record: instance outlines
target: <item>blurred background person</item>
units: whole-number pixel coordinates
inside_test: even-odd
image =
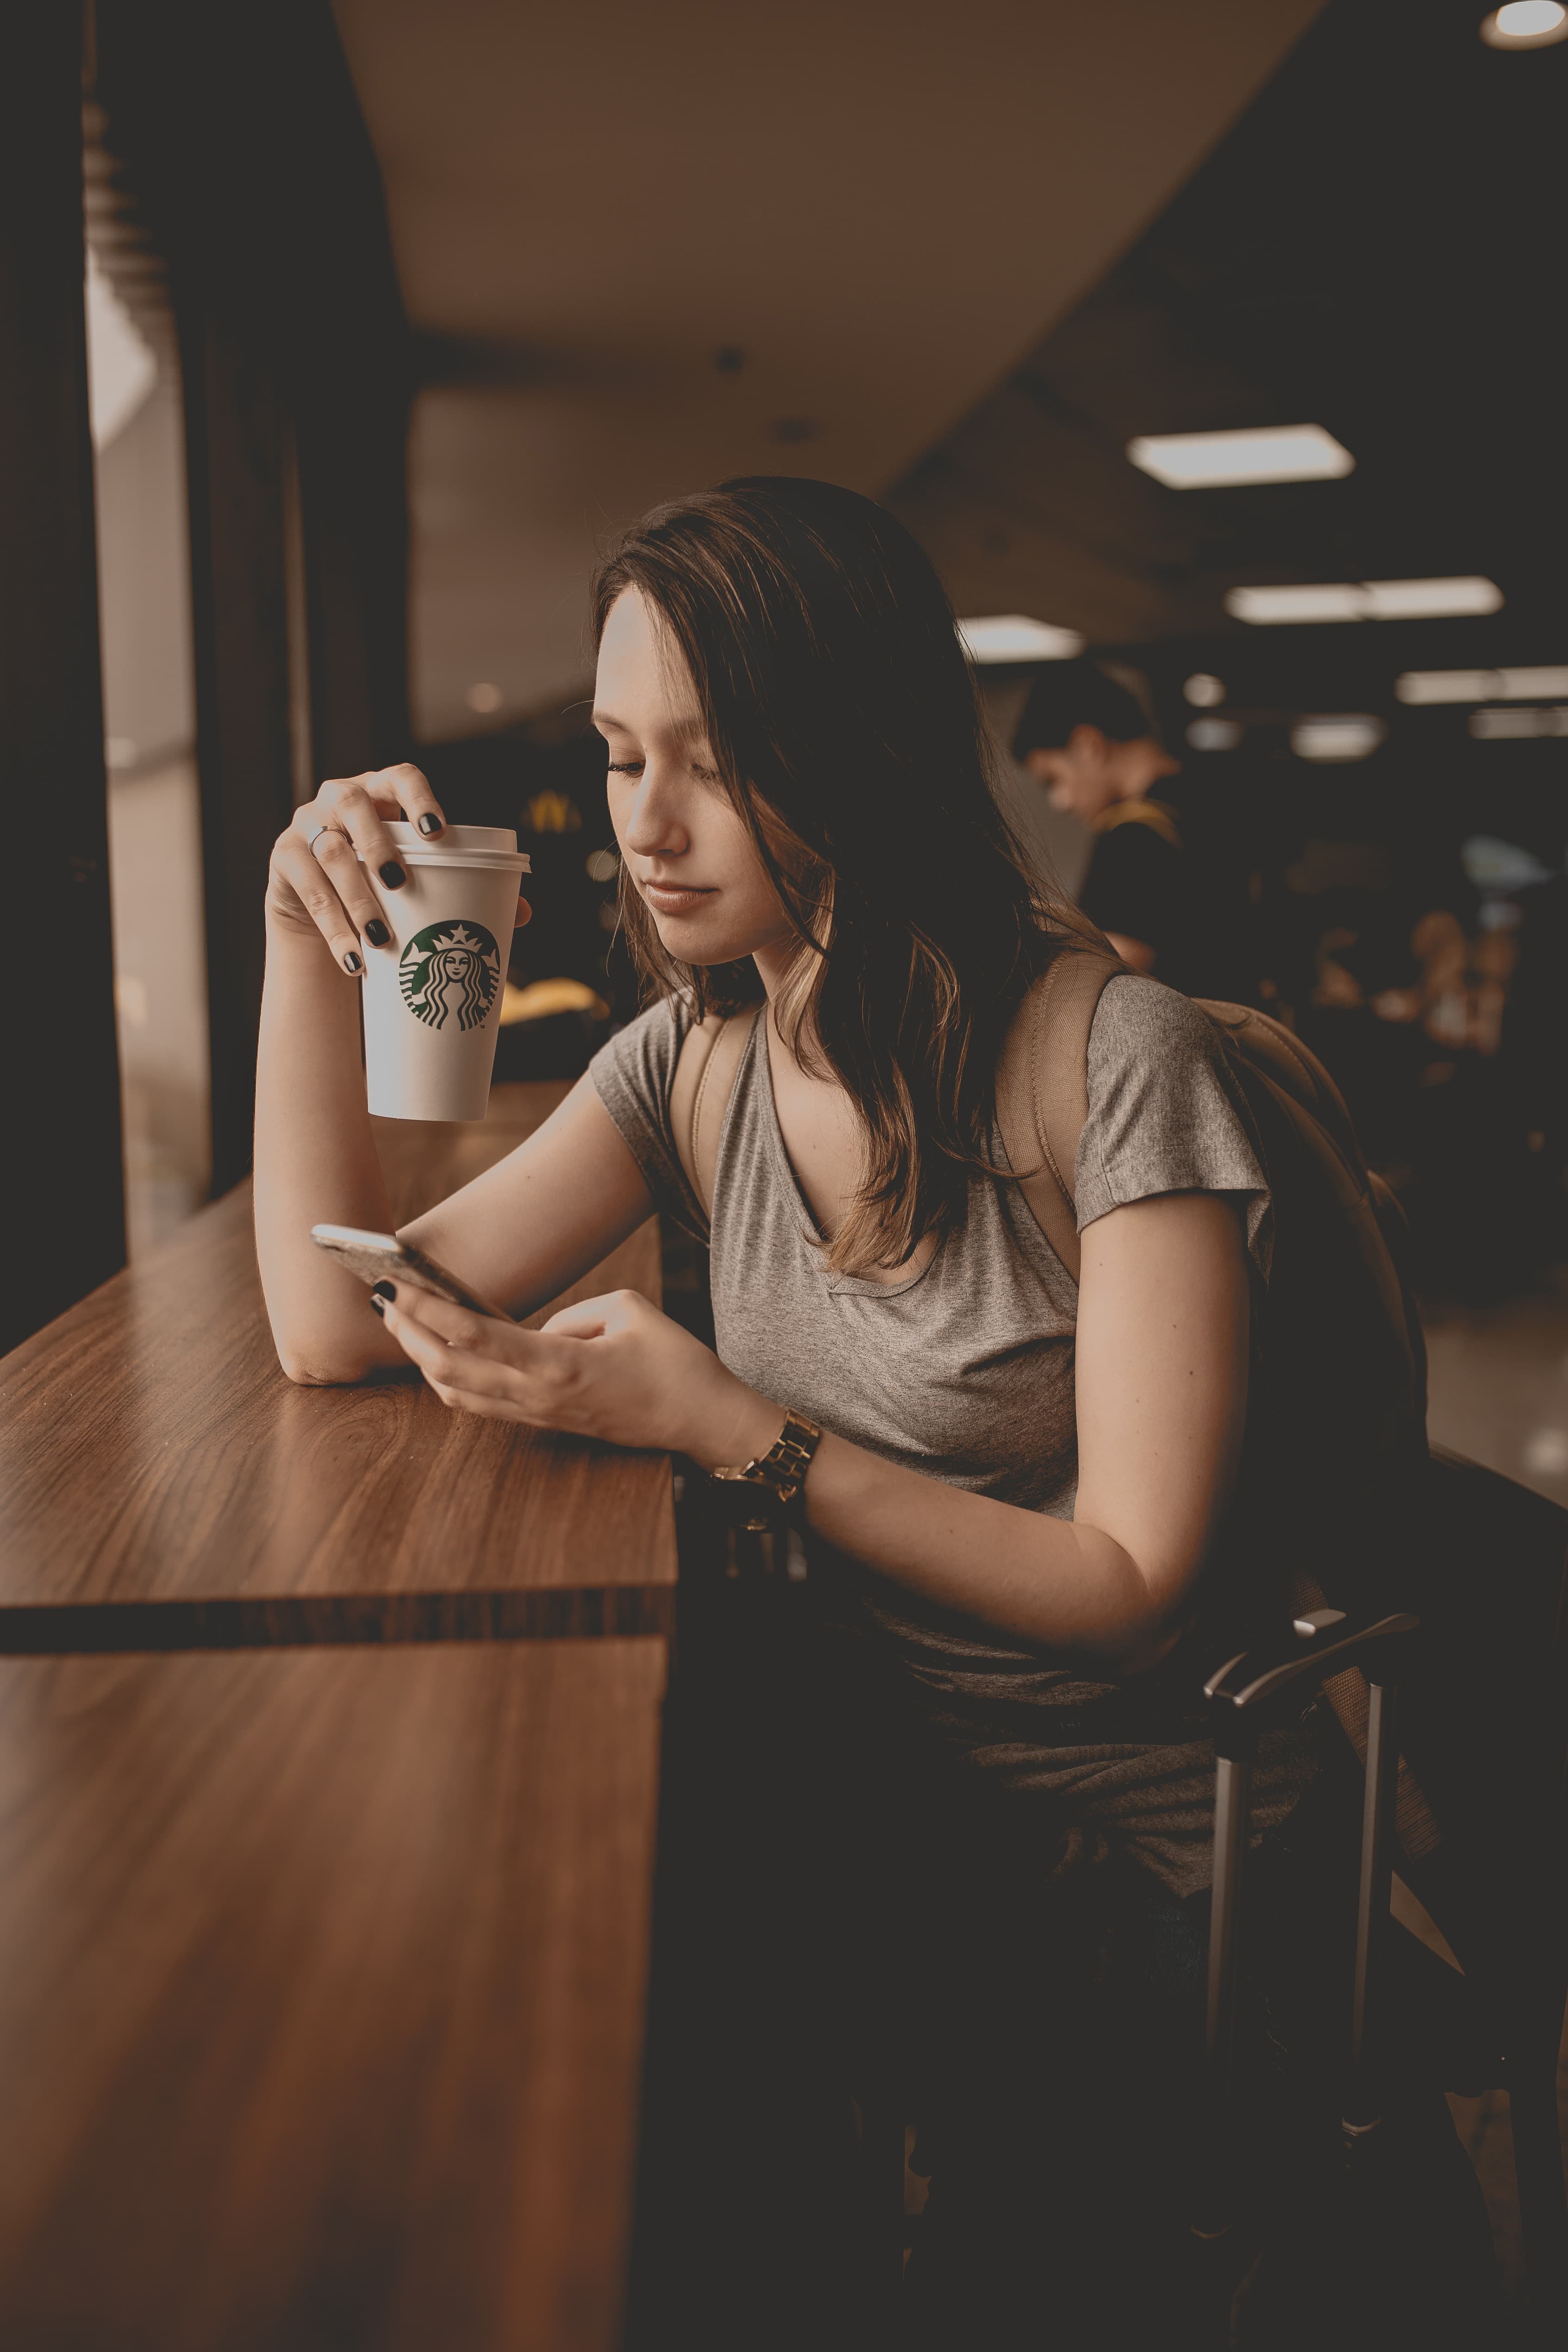
[[[1031,688],[1013,740],[1013,757],[1045,791],[1054,810],[1074,816],[1094,837],[1078,902],[1129,965],[1189,994],[1255,1004],[1272,992],[1261,971],[1249,860],[1232,805],[1191,785],[1134,692],[1092,660],[1082,659],[1043,666]]]

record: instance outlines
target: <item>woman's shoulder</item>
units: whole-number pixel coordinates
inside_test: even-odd
[[[1080,1228],[1120,1204],[1174,1191],[1219,1191],[1249,1196],[1249,1237],[1260,1265],[1268,1259],[1262,1216],[1269,1196],[1259,1140],[1246,1097],[1228,1059],[1220,1031],[1199,1004],[1148,977],[1120,974],[1103,988],[1091,1029],[1087,1073],[1088,1113],[1079,1144],[1075,1189]]]
[[[1169,1065],[1214,1066],[1224,1062],[1224,1045],[1211,1017],[1190,998],[1148,976],[1122,972],[1106,983],[1096,1007],[1090,1033],[1088,1052],[1092,1098],[1096,1077],[1142,1066],[1155,1069]]]

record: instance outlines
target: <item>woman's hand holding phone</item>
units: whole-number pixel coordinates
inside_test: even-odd
[[[779,1433],[780,1411],[723,1367],[715,1354],[635,1292],[623,1290],[563,1308],[539,1332],[482,1318],[430,1293],[399,1282],[371,1297],[386,1326],[443,1402],[454,1410],[575,1433],[628,1446],[685,1454],[707,1467],[765,1454]]]

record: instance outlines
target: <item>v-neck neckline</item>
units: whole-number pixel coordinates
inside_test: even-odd
[[[769,1011],[766,1003],[747,1045],[747,1053],[759,1054],[763,1064],[762,1084],[766,1128],[778,1171],[793,1202],[800,1238],[830,1295],[856,1295],[885,1299],[903,1297],[925,1280],[940,1252],[945,1235],[938,1235],[926,1262],[900,1281],[884,1283],[827,1269],[823,1256],[827,1242],[789,1154],[779,1115],[768,1038]]]

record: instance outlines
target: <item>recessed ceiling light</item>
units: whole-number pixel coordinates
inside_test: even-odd
[[[1488,701],[1524,700],[1552,696],[1568,696],[1568,666],[1543,666],[1490,670],[1463,670],[1404,673],[1396,681],[1396,696],[1406,704],[1448,704]]]
[[[1474,739],[1486,740],[1521,740],[1568,735],[1568,706],[1542,708],[1488,709],[1473,712],[1469,722],[1469,731]]]
[[[1078,633],[1018,614],[961,619],[956,625],[966,657],[977,666],[1071,658],[1082,652],[1085,639]]]
[[[1127,444],[1128,459],[1164,485],[1174,488],[1211,488],[1339,478],[1352,472],[1355,461],[1349,452],[1320,425],[1309,425],[1138,437]]]
[[[1371,714],[1312,715],[1297,719],[1291,731],[1291,748],[1300,758],[1320,762],[1351,761],[1367,757],[1384,740],[1386,730],[1382,721]]]
[[[492,713],[500,709],[504,700],[502,690],[494,683],[482,682],[472,685],[467,690],[465,699],[469,709],[480,713]]]
[[[1221,752],[1235,749],[1241,740],[1243,730],[1236,721],[1221,718],[1203,718],[1192,721],[1186,730],[1186,740],[1192,748],[1202,751]]]
[[[1384,582],[1296,584],[1235,588],[1225,596],[1225,607],[1232,616],[1253,625],[1428,618],[1489,614],[1501,607],[1503,597],[1493,583],[1479,576]]]
[[[1215,708],[1225,701],[1226,689],[1223,681],[1211,674],[1198,673],[1187,678],[1183,689],[1185,698],[1192,706],[1204,709]]]
[[[1483,42],[1497,48],[1527,48],[1546,46],[1568,37],[1568,9],[1554,0],[1511,0],[1484,19],[1479,30]]]

